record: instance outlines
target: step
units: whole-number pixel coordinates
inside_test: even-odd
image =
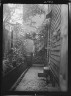
[[[38,77],[45,77],[47,76],[43,73],[38,73]]]

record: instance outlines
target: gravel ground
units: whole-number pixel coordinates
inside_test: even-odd
[[[31,67],[27,72],[24,77],[23,77],[21,81],[16,88],[15,91],[58,91],[58,88],[53,88],[51,84],[49,84],[47,85],[44,77],[38,77],[38,73],[43,73],[43,67]]]

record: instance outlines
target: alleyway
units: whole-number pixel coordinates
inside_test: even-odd
[[[2,72],[3,76],[2,85],[2,91],[46,91],[67,91],[67,89],[68,83],[67,85],[68,77],[68,33],[68,5],[66,4],[4,4],[3,7],[3,41],[2,39],[3,44],[3,48],[2,67]],[[42,74],[38,74],[40,73],[44,73]]]
[[[47,85],[45,81],[45,78],[43,77],[38,77],[38,73],[42,73],[43,71],[43,67],[31,67],[27,72],[25,75],[22,79],[18,86],[16,87],[15,91],[55,91],[59,89],[55,88],[52,88],[52,85],[51,84]]]

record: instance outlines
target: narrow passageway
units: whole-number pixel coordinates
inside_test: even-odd
[[[36,67],[38,66],[34,67],[35,66],[32,67],[27,71],[25,75],[22,79],[18,86],[16,87],[15,91],[48,91],[48,90],[52,91],[56,90],[55,91],[59,89],[56,88],[52,88],[52,85],[50,84],[47,85],[44,77],[38,77],[38,73],[43,73],[43,67]]]
[[[3,73],[2,71],[3,77],[2,90],[5,91],[10,91],[8,90],[15,91],[61,91],[59,90],[65,91],[67,90],[68,72],[67,68],[68,62],[68,18],[68,5],[66,4],[4,4],[3,7],[3,56],[2,65]]]

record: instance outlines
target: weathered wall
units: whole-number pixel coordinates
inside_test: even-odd
[[[50,7],[52,7],[52,17],[50,31],[50,35],[51,35],[50,37],[51,41],[50,56],[49,54],[50,58],[49,57],[50,61],[50,65],[56,74],[58,73],[58,74],[60,78],[59,81],[60,79],[60,87],[62,91],[66,91],[67,89],[67,71],[68,57],[68,5],[64,4],[61,5],[57,4],[59,5],[54,4]]]
[[[61,57],[60,70],[61,75],[60,76],[60,84],[61,90],[65,91],[66,89],[67,91],[67,72],[68,58],[68,5],[64,4],[62,4],[61,7]]]
[[[7,31],[3,25],[3,51],[4,53],[9,51],[9,50],[11,47],[11,34],[8,30]]]
[[[60,51],[61,45],[60,34],[60,30],[61,16],[61,5],[60,4],[56,5],[58,4],[53,4],[51,5],[52,11],[51,23],[50,30],[50,41],[51,45],[49,55],[49,64],[51,65],[49,65],[53,73],[57,78],[58,76],[57,80],[59,83],[59,79],[60,65]]]

